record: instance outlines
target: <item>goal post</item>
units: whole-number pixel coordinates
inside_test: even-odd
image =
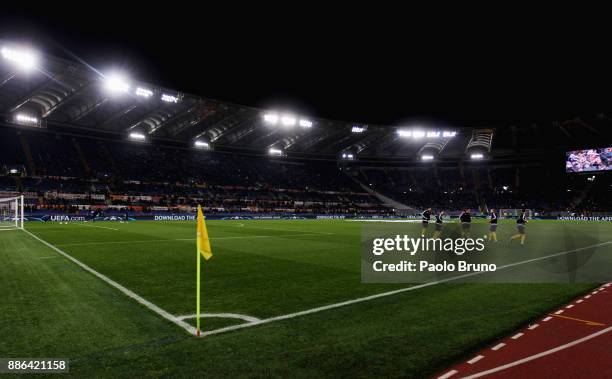
[[[0,231],[4,230],[19,229],[24,229],[24,195],[8,198],[0,198]]]

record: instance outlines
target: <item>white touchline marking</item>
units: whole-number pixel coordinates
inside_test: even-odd
[[[539,326],[539,324],[534,324],[528,327],[529,330],[533,330]]]
[[[553,318],[549,316],[545,318],[541,321],[543,321],[546,322],[552,319]]]
[[[40,259],[52,259],[57,258],[59,257],[49,256],[45,256],[43,257],[37,257]]]
[[[93,245],[116,244],[134,244],[138,243],[161,242],[184,241],[194,241],[195,243],[195,238],[180,238],[178,239],[161,239],[139,240],[113,241],[86,242],[80,243],[75,243],[57,244],[57,246],[86,246]],[[210,241],[233,239],[265,238],[279,237],[308,236],[320,235],[321,234],[303,233],[298,234],[272,235],[261,235],[239,236],[234,236],[211,238]]]
[[[95,225],[83,224],[82,224],[81,224],[78,223],[73,225],[77,225],[86,227],[90,227],[106,229],[112,230],[119,231],[119,229],[115,228],[108,227]]]
[[[202,333],[201,336],[205,336],[223,333],[263,324],[284,320],[342,307],[398,294],[465,278],[486,273],[486,271],[480,271],[478,272],[473,272],[435,281],[417,285],[355,299],[345,301],[287,314],[260,320],[259,322],[255,322],[230,326],[212,330]],[[610,244],[612,240],[601,243],[545,256],[508,264],[497,267],[498,270],[543,260],[564,255],[571,253],[588,249],[599,246]],[[529,329],[537,327],[537,324]]]
[[[483,355],[479,355],[475,357],[468,361],[466,362],[469,364],[473,364],[484,358],[484,356]]]
[[[496,351],[500,349],[506,345],[505,343],[500,343],[491,348],[491,350],[492,350]]]
[[[543,357],[568,348],[597,337],[606,333],[612,330],[612,326],[592,334],[557,347],[522,359],[494,368],[471,375],[464,378],[465,379],[473,379],[481,377],[495,373],[509,368],[514,367],[533,360]]]
[[[580,299],[576,301],[576,303],[580,303],[584,301],[583,299]]]
[[[43,244],[60,254],[86,271],[92,274],[123,293],[157,314],[166,319],[181,327],[190,334],[195,335],[196,331],[196,328],[179,319],[156,305],[145,299],[123,286],[95,270],[73,257],[51,244],[47,242],[30,232],[24,229],[23,231],[31,236]]]
[[[565,307],[568,309],[574,307],[574,305],[572,304],[568,305]]]
[[[240,319],[249,322],[258,322],[262,320],[252,316],[239,314],[229,313],[201,313],[200,316],[206,318],[225,318]],[[190,314],[188,315],[177,316],[178,320],[183,320],[187,319],[196,318],[197,314]]]
[[[438,377],[438,379],[446,379],[452,376],[458,372],[457,370],[451,370],[443,375]]]
[[[587,299],[591,297],[591,295],[587,295],[583,298],[586,299]]]
[[[517,333],[517,334],[511,337],[511,338],[515,340],[519,338],[525,334],[523,333]]]
[[[559,311],[554,312],[554,314],[558,314],[557,315],[562,313],[565,311],[561,310],[557,310]]]

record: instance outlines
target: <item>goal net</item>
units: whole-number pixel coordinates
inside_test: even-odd
[[[22,195],[17,197],[7,198],[0,198],[0,231],[14,229],[23,229],[24,223],[24,200]]]

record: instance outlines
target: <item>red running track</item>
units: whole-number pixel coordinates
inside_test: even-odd
[[[551,312],[535,323],[496,343],[463,362],[436,375],[438,379],[457,378],[587,378],[612,378],[612,283],[607,283],[557,310]]]

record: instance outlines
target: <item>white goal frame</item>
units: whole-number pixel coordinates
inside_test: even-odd
[[[20,229],[24,230],[24,195],[8,198],[0,198],[0,205],[7,204],[10,206],[8,208],[11,213],[7,213],[10,222],[14,220],[14,224],[11,222],[5,224],[4,222],[0,223],[0,231],[9,230]],[[3,218],[7,216],[3,216],[0,214]]]

